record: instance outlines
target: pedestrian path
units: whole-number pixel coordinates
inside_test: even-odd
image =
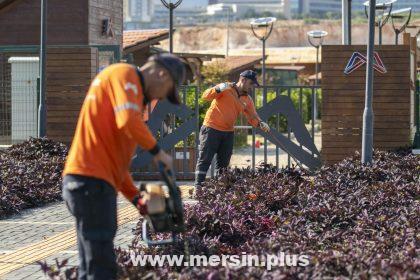
[[[14,280],[27,279],[47,279],[36,262],[39,261],[46,261],[49,263],[55,263],[55,259],[61,260],[69,259],[68,266],[74,266],[78,264],[77,255],[77,245],[73,219],[63,202],[57,202],[44,207],[26,210],[21,214],[0,221],[0,279]],[[119,228],[115,240],[115,247],[128,248],[133,237],[132,231],[136,226],[139,217],[138,212],[128,201],[121,197],[118,197],[118,224]],[[187,200],[190,196],[191,184],[180,183],[183,198]]]

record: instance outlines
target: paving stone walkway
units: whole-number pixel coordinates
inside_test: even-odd
[[[26,210],[19,214],[0,221],[0,279],[10,280],[31,279],[29,280],[48,279],[43,273],[36,261],[46,261],[49,263],[55,263],[55,259],[61,260],[68,259],[68,266],[75,266],[78,264],[77,249],[74,227],[74,220],[63,202],[57,202],[38,208]],[[133,238],[133,230],[136,226],[138,219],[138,215],[137,210],[124,198],[118,197],[118,223],[119,225],[117,235],[114,241],[116,247],[126,248],[130,245]],[[189,191],[191,183],[180,182],[181,187],[185,201],[188,203]]]

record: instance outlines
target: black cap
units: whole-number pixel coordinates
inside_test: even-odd
[[[247,70],[243,72],[239,75],[242,77],[244,77],[253,81],[255,85],[259,86],[259,84],[257,78],[257,73],[255,71],[249,70]]]
[[[166,53],[162,53],[164,54],[159,54],[151,56],[148,60],[149,62],[152,61],[157,63],[166,69],[169,73],[173,79],[174,83],[174,87],[171,93],[166,97],[170,102],[174,104],[180,104],[180,99],[177,90],[177,88],[183,84],[185,79],[186,74],[186,70],[184,64],[181,59],[176,56],[172,54]]]

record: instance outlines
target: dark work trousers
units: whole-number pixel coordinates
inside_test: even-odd
[[[117,228],[117,213],[116,192],[114,188],[106,182],[95,178],[76,175],[66,175],[63,180],[63,197],[69,210],[76,220],[76,224],[79,258],[79,279],[84,280],[103,280],[116,279],[117,275],[117,271],[116,258],[113,243]]]
[[[216,172],[219,173],[220,169],[228,167],[232,153],[233,149],[234,136],[234,132],[230,132],[220,131],[203,125],[201,128],[199,138],[200,142],[199,147],[199,155],[196,167],[195,178],[195,186],[199,188],[204,180],[205,180],[207,172],[212,162],[213,157],[216,153]]]

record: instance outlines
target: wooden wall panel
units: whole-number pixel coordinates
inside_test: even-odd
[[[360,151],[362,143],[362,123],[365,98],[365,81],[366,67],[363,66],[348,75],[343,74],[345,67],[353,52],[358,51],[366,55],[366,46],[357,46],[325,45],[322,50],[322,91],[323,95],[322,126],[322,157],[325,163],[332,164],[354,154],[356,150]],[[374,148],[385,150],[392,149],[410,144],[410,47],[406,45],[395,46],[391,45],[375,46],[388,72],[384,74],[374,71],[374,90],[373,99],[374,121]]]
[[[91,81],[97,73],[97,58],[98,54],[96,48],[82,47],[84,48],[54,48],[48,49],[47,70],[47,94],[46,98],[47,112],[47,136],[55,140],[70,144],[74,133],[81,107]],[[59,62],[69,62],[64,66]]]
[[[88,44],[88,4],[86,0],[74,0],[70,1],[64,0],[48,0],[48,30],[47,43],[57,45],[61,44],[84,45]],[[40,32],[40,1],[28,0],[19,0],[0,10],[0,45],[35,45],[39,44]]]
[[[88,0],[89,4],[89,24],[88,28],[89,32],[89,44],[115,45],[122,45],[123,25],[123,1],[119,0]],[[102,35],[102,20],[110,18],[112,21],[113,29],[115,36],[111,38]]]

